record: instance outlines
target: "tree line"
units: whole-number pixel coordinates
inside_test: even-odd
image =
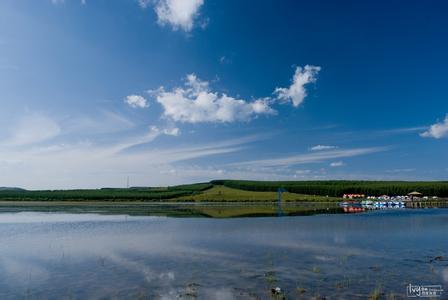
[[[234,180],[215,180],[210,183],[222,185],[233,188],[251,191],[276,191],[280,188],[284,188],[289,192],[303,194],[340,197],[344,194],[363,194],[372,196],[391,195],[389,196],[405,195],[416,190],[426,196],[448,197],[448,181],[362,181],[340,180],[316,181],[256,181]]]
[[[0,200],[35,201],[118,201],[153,201],[177,198],[178,197],[193,195],[212,187],[211,183],[198,183],[200,184],[183,185],[168,187],[134,187],[126,189],[122,188],[83,189],[71,190],[40,190],[36,191],[22,190],[0,190]]]

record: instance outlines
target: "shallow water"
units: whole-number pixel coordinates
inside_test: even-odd
[[[28,212],[0,213],[0,299],[30,298],[35,299],[89,299],[106,298],[179,299],[271,299],[271,287],[280,286],[288,299],[307,299],[317,296],[324,296],[328,299],[365,299],[376,290],[383,292],[385,297],[405,298],[407,284],[440,284],[446,292],[441,297],[446,300],[448,293],[448,209],[373,211],[368,213],[269,218],[237,218],[227,219],[148,217],[140,216]]]

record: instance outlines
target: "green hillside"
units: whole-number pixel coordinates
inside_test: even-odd
[[[265,202],[277,201],[277,192],[249,191],[232,188],[221,185],[215,185],[214,187],[197,194],[177,198],[178,200],[193,201],[214,201],[218,202],[239,201],[243,202],[248,201],[267,201]],[[333,201],[337,201],[341,199],[322,196],[306,195],[286,192],[282,194],[282,201],[308,201],[312,202]]]
[[[214,186],[209,183],[199,183],[197,184],[183,185],[168,187],[142,187],[125,189],[121,188],[84,189],[76,190],[43,190],[39,191],[17,190],[12,190],[0,191],[0,200],[31,201],[161,201],[169,199],[173,199],[178,197],[200,193]]]

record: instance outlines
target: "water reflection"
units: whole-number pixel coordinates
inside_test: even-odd
[[[306,217],[214,219],[195,218],[133,217],[122,215],[47,213],[0,213],[0,299],[31,298],[64,298],[85,299],[106,298],[193,299],[271,299],[270,289],[278,285],[289,299],[323,296],[347,299],[365,297],[379,289],[387,295],[404,295],[406,284],[442,284],[448,291],[448,235],[448,209],[379,211],[353,215],[322,215]]]

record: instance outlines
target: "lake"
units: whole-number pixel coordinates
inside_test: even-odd
[[[331,299],[366,299],[370,296],[380,296],[385,299],[405,299],[407,285],[441,285],[445,292],[440,299],[448,299],[448,209],[405,209],[376,211],[357,214],[321,214],[310,216],[298,216],[218,219],[212,218],[179,218],[155,216],[130,216],[126,214],[109,214],[25,211],[27,212],[0,212],[0,299],[96,299],[100,298],[159,299],[272,299],[271,288],[281,287],[283,297],[290,299],[326,298]]]

